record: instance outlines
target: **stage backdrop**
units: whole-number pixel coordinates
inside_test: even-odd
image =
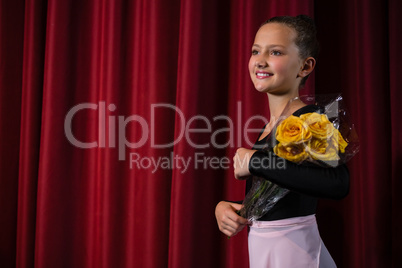
[[[349,197],[341,201],[322,200],[317,216],[322,236],[339,267],[396,267],[400,241],[401,172],[398,166],[402,160],[401,91],[398,81],[401,75],[402,43],[398,20],[401,15],[401,4],[397,0],[381,1],[370,0],[336,1],[310,1],[151,0],[87,0],[83,1],[63,0],[2,0],[0,8],[0,172],[0,267],[106,267],[248,267],[246,230],[229,240],[218,231],[214,215],[215,205],[221,200],[242,200],[244,193],[244,182],[234,180],[231,161],[237,147],[250,147],[258,135],[252,129],[261,128],[269,117],[266,97],[254,90],[249,78],[247,65],[255,32],[263,21],[272,16],[306,14],[316,19],[322,50],[315,73],[302,93],[342,93],[360,138],[361,152],[350,162],[351,186]]]

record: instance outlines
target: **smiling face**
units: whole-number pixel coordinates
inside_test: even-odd
[[[302,77],[305,76],[303,72],[304,61],[299,57],[299,50],[294,41],[296,37],[296,32],[287,26],[279,23],[269,23],[262,26],[257,32],[252,49],[252,54],[249,61],[249,68],[251,79],[255,87],[258,91],[278,95],[290,94],[297,93]]]

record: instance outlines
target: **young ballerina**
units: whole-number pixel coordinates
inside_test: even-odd
[[[270,122],[266,125],[252,150],[239,148],[234,157],[234,171],[236,179],[245,179],[253,175],[264,178],[270,181],[290,190],[271,210],[256,221],[250,222],[237,214],[242,205],[234,202],[221,201],[216,207],[215,213],[219,229],[226,235],[230,237],[235,235],[246,226],[250,226],[248,237],[250,267],[277,267],[281,268],[292,267],[337,267],[321,240],[316,223],[315,215],[318,198],[340,199],[346,196],[349,190],[349,173],[346,165],[341,165],[335,168],[324,168],[316,166],[300,165],[287,161],[284,169],[264,167],[261,163],[269,157],[273,158],[278,157],[260,149],[267,141],[267,137],[275,123],[290,100],[298,97],[299,88],[304,85],[307,78],[314,69],[318,52],[318,45],[314,23],[309,17],[302,15],[295,17],[284,16],[272,18],[264,23],[256,34],[249,63],[249,68],[251,79],[255,87],[260,93],[267,93],[270,113]],[[317,106],[305,104],[297,99],[290,104],[290,114],[298,116],[302,114],[317,111]],[[251,189],[251,180],[247,180],[246,193]]]

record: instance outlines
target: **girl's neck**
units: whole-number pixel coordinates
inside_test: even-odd
[[[268,99],[270,114],[270,122],[274,122],[274,121],[278,120],[287,105],[291,99],[298,97],[298,93],[292,94],[293,95],[288,94],[284,95],[272,95],[268,93]],[[288,112],[289,113],[284,116],[288,116],[290,115],[305,105],[302,101],[298,100],[296,100],[291,103],[290,108]]]

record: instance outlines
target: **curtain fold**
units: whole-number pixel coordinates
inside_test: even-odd
[[[2,1],[0,11],[0,120],[0,213],[0,224],[1,228],[0,233],[0,260],[7,265],[15,263],[16,255],[16,226],[18,222],[17,218],[18,196],[18,185],[20,125],[21,121],[21,102],[22,94],[21,90],[22,82],[23,51],[24,37],[24,1]]]
[[[402,10],[402,4],[400,1],[390,0],[388,7],[389,17],[388,19],[389,27],[388,31],[389,39],[388,43],[389,47],[389,80],[390,104],[391,130],[391,160],[391,182],[390,193],[392,205],[392,211],[390,231],[392,235],[391,250],[389,250],[387,254],[391,254],[392,264],[393,268],[397,266],[399,262],[398,256],[402,249],[399,239],[402,236],[400,227],[402,223],[402,217],[399,212],[399,208],[402,207],[402,198],[400,198],[399,189],[401,189],[402,185],[400,178],[402,177],[402,173],[399,165],[402,158],[402,140],[400,119],[402,116],[402,111],[399,107],[402,96],[399,86],[398,80],[399,76],[402,72],[402,68],[400,63],[402,60],[402,54],[400,50],[402,43],[402,36],[399,34],[398,27],[399,16]]]
[[[215,205],[221,200],[242,200],[245,182],[234,180],[231,161],[237,147],[251,147],[269,116],[266,97],[255,91],[248,75],[248,60],[255,33],[261,23],[272,16],[306,14],[315,17],[322,49],[315,73],[309,79],[301,94],[342,92],[359,135],[361,152],[348,164],[352,175],[350,195],[342,201],[321,200],[317,216],[321,235],[339,267],[397,267],[401,218],[398,212],[402,200],[398,194],[400,172],[398,168],[402,146],[399,123],[400,119],[398,82],[401,40],[396,21],[402,9],[398,1],[339,1],[328,6],[319,1],[283,1],[121,0],[49,1],[41,0],[11,1],[1,0],[0,13],[0,267],[248,267],[247,236],[246,230],[229,240],[219,232],[214,215]]]
[[[34,263],[36,218],[36,208],[39,162],[41,123],[44,70],[45,40],[46,18],[47,6],[46,1],[30,1],[25,3],[24,38],[23,47],[22,86],[21,90],[22,94],[21,107],[21,126],[19,157],[19,165],[18,190],[17,195],[18,201],[16,234],[16,267],[29,267]]]

